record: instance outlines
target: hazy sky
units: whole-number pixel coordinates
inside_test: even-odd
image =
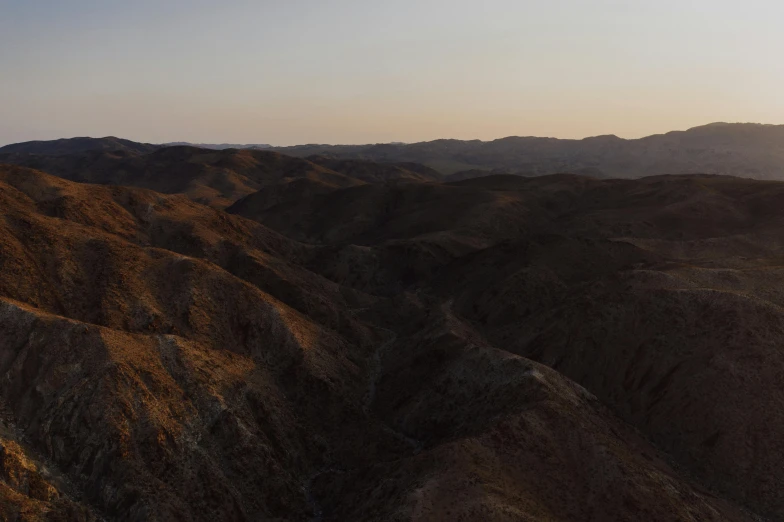
[[[511,135],[574,137],[613,133],[627,138],[718,121],[784,123],[783,2],[775,0],[472,0],[222,0],[0,0],[0,144],[33,139],[113,135],[149,142],[180,141],[290,144],[301,143],[356,143],[429,140],[442,137],[491,139]]]

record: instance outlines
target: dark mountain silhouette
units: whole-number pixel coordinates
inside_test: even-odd
[[[337,158],[387,162],[414,162],[426,165],[446,175],[462,172],[461,179],[467,177],[465,170],[477,175],[497,169],[521,175],[544,175],[564,172],[609,178],[633,178],[661,174],[696,173],[719,174],[766,179],[784,179],[784,126],[717,123],[687,130],[629,140],[609,135],[578,140],[528,137],[510,137],[488,142],[477,141],[441,140],[411,144],[384,144],[357,146],[308,145],[273,149],[290,155],[299,156],[326,155]]]
[[[146,154],[161,147],[157,145],[139,143],[114,137],[97,138],[79,137],[78,138],[62,139],[47,141],[33,141],[8,145],[0,148],[0,154],[26,154],[59,155],[76,154],[94,151],[116,152],[120,151],[135,154]]]
[[[201,143],[179,142],[174,142],[163,144],[164,147],[180,146],[188,146],[207,149],[221,150],[228,149],[243,149],[262,150],[271,148],[272,146],[268,144],[231,144],[227,143],[217,144]]]

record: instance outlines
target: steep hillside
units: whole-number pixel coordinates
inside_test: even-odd
[[[702,225],[658,234],[656,217],[627,214],[632,222],[653,220],[652,235],[623,240],[598,237],[623,220],[611,212],[634,193],[640,197],[628,209],[659,200],[665,210],[687,212],[696,197],[706,210],[735,208],[740,214],[721,228],[728,239],[748,226],[742,205],[759,205],[773,190],[730,179],[697,178],[612,182],[569,176],[531,180],[504,176],[449,185],[415,182],[338,188],[304,175],[288,184],[306,191],[291,212],[304,226],[274,220],[266,209],[252,215],[264,224],[195,203],[186,197],[133,188],[75,183],[17,166],[0,166],[0,395],[5,405],[0,416],[0,514],[25,520],[483,520],[754,521],[753,511],[780,519],[781,461],[777,443],[782,385],[774,379],[781,359],[773,344],[778,312],[759,273],[772,268],[759,260],[747,262],[759,271],[727,278],[694,270],[689,279],[720,293],[742,283],[747,294],[734,317],[730,303],[664,285],[688,264],[643,241],[705,241]],[[750,218],[774,227],[778,205],[773,195],[768,207]],[[286,196],[279,183],[257,200],[267,209]],[[633,345],[637,331],[647,334],[649,351]],[[665,336],[662,320],[681,320]],[[556,232],[567,227],[582,237],[571,239]],[[584,222],[574,210],[597,215]],[[243,212],[255,212],[250,197]]]
[[[784,419],[776,405],[784,399],[784,357],[776,345],[782,334],[782,244],[780,231],[784,221],[784,183],[717,176],[660,176],[635,180],[602,180],[581,176],[558,175],[535,178],[493,176],[444,185],[424,184],[360,187],[305,197],[295,205],[254,211],[251,197],[228,210],[257,220],[293,238],[326,245],[329,254],[310,267],[338,282],[366,291],[392,295],[404,289],[448,305],[447,311],[475,332],[475,339],[546,365],[581,384],[709,488],[776,520],[784,516],[784,502],[779,485],[784,483],[784,448],[774,434],[784,429]],[[406,368],[415,373],[419,363]],[[406,384],[414,386],[421,374]]]

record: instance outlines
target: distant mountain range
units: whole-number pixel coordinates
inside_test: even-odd
[[[0,153],[22,153],[29,154],[62,155],[96,151],[123,151],[144,154],[162,148],[178,146],[186,146],[214,150],[237,149],[263,150],[273,148],[269,144],[231,144],[227,143],[217,144],[178,142],[159,144],[140,143],[111,136],[101,138],[81,137],[44,141],[33,141],[18,143],[0,147]]]
[[[235,149],[267,150],[302,158],[321,158],[322,162],[330,160],[356,160],[381,164],[417,164],[443,175],[447,181],[456,181],[494,174],[509,174],[533,176],[561,173],[571,173],[600,178],[637,178],[650,175],[691,173],[731,175],[759,179],[784,179],[784,126],[743,123],[716,123],[687,130],[629,140],[612,135],[573,140],[532,137],[509,137],[487,142],[481,141],[441,140],[410,144],[328,145],[303,145],[288,147],[272,147],[268,145],[198,144],[197,148],[218,150]],[[111,137],[21,143],[0,148],[0,154],[62,155],[96,151],[146,154],[163,147],[185,145],[181,143],[158,145],[138,143]]]
[[[286,154],[303,157],[317,155],[385,162],[414,162],[426,165],[454,179],[463,179],[489,173],[508,173],[529,176],[563,173],[583,174],[603,178],[637,178],[649,175],[673,173],[696,173],[723,174],[764,179],[784,179],[784,126],[716,123],[687,130],[629,140],[612,135],[575,140],[532,137],[509,137],[488,142],[480,141],[440,140],[405,145],[389,144],[337,146],[327,145],[304,145],[271,149]]]
[[[0,148],[0,153],[11,154],[67,155],[95,151],[121,151],[129,153],[145,154],[156,150],[162,146],[144,143],[140,143],[114,137],[95,138],[85,137],[77,137],[75,138],[46,141],[32,141],[7,145]]]
[[[172,142],[170,143],[163,144],[163,146],[191,146],[200,148],[217,150],[234,149],[240,149],[261,150],[273,148],[268,144],[231,144],[227,143],[217,144],[200,143],[180,142]]]

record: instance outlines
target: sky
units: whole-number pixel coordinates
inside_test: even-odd
[[[412,142],[443,138],[488,140],[512,135],[572,138],[609,134],[632,138],[719,121],[784,123],[784,66],[779,55],[784,48],[784,2],[769,0],[414,0],[379,1],[375,0],[0,0],[0,144],[39,139],[111,135],[153,143],[177,141],[275,144]]]

